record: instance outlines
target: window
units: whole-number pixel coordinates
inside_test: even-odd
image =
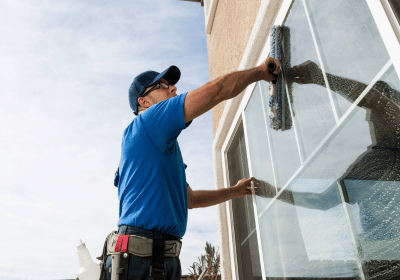
[[[284,69],[284,83],[288,90],[289,109],[293,125],[289,130],[275,131],[269,126],[268,87],[267,82],[259,82],[251,89],[240,114],[242,120],[227,151],[229,179],[231,183],[240,179],[231,176],[253,176],[260,181],[256,190],[254,210],[250,199],[232,202],[236,250],[238,262],[239,279],[253,279],[255,268],[252,273],[245,270],[261,261],[261,274],[268,279],[323,279],[332,278],[355,279],[397,279],[400,275],[400,87],[400,80],[372,14],[367,0],[293,0],[285,15],[279,18],[275,24],[284,25],[290,29],[290,66]],[[257,258],[240,248],[254,237],[259,239],[251,243],[261,254]],[[253,265],[243,265],[250,256]],[[302,79],[294,80],[295,74]],[[256,215],[253,223],[252,212]]]
[[[234,228],[237,260],[237,271],[239,274],[240,279],[261,279],[261,272],[257,239],[255,232],[255,221],[252,198],[251,196],[244,196],[246,197],[233,199],[231,203]],[[241,123],[238,128],[227,153],[227,158],[229,174],[229,182],[232,187],[234,185],[241,179],[250,177],[249,176],[248,162],[245,148],[243,124]]]

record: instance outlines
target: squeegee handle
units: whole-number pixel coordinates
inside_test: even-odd
[[[275,71],[276,67],[277,66],[273,63],[271,61],[268,65],[268,72],[272,74],[276,79],[271,82],[274,84],[276,84],[277,83],[278,75],[273,73]]]

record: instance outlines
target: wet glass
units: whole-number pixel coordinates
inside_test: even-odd
[[[335,75],[360,82],[368,85],[390,58],[366,1],[354,0],[329,1],[309,0],[305,0],[307,10],[308,9],[312,25],[325,69],[327,73]],[[339,111],[340,115],[344,114],[351,104],[355,99],[354,93],[358,90],[352,89],[353,95],[347,95],[348,91],[343,83],[336,79],[328,77],[329,84],[339,105]]]
[[[367,95],[363,104],[367,111],[366,119],[369,124],[372,144],[366,149],[348,169],[345,175],[341,179],[340,183],[347,195],[347,202],[350,206],[350,212],[354,221],[355,234],[366,277],[366,279],[393,279],[400,278],[400,82],[397,74],[392,65],[384,75]]]
[[[279,279],[286,279],[283,277],[293,277],[297,279],[342,277],[351,279],[360,274],[347,225],[343,208],[341,204],[338,187],[330,193],[330,199],[339,205],[329,210],[320,210],[300,207],[296,205],[301,198],[299,194],[294,196],[293,204],[285,202],[281,196],[263,215],[260,219],[260,229],[266,233],[261,236],[261,240],[264,254],[264,263],[267,277],[275,277]],[[305,191],[309,192],[322,193],[328,189],[332,181],[328,180],[304,179],[294,180],[289,189],[301,193]]]
[[[260,85],[257,84],[249,101],[245,109],[246,129],[250,155],[249,155],[251,163],[252,173],[252,177],[269,182],[274,182],[273,169],[268,140],[267,130],[268,122],[268,112],[263,112],[263,101],[261,98]],[[256,198],[258,212],[262,211],[266,207],[270,200],[271,199],[258,196]]]
[[[259,216],[261,238],[267,277],[365,277],[365,279],[397,279],[400,275],[400,123],[400,81],[392,65],[349,115],[342,125],[332,132],[315,155],[300,171],[296,177],[271,206]],[[269,184],[264,184],[264,188],[269,188]]]
[[[331,103],[322,74],[319,76],[313,71],[320,68],[318,57],[303,5],[301,1],[295,1],[284,24],[289,29],[290,37],[290,64],[295,69],[284,69],[286,80],[291,97],[294,116],[301,151],[304,160],[308,157],[328,132],[336,123]],[[295,129],[292,126],[291,130]]]
[[[334,134],[332,140],[327,142],[315,158],[305,166],[297,176],[270,207],[259,217],[262,244],[267,277],[319,277],[323,278],[344,277],[357,277],[361,275],[361,267],[353,240],[353,232],[349,225],[337,181],[346,171],[348,167],[371,143],[369,139],[369,129],[367,125],[360,125],[361,122],[365,122],[366,111],[357,107],[356,112],[344,127]]]
[[[301,162],[300,159],[299,152],[293,128],[284,131],[280,130],[276,131],[268,124],[267,127],[269,138],[269,142],[271,146],[272,155],[271,155],[274,160],[275,172],[276,186],[280,187],[283,186],[300,166]],[[260,88],[263,101],[264,110],[269,113],[268,101],[269,96],[268,83],[262,81],[257,83]]]
[[[261,270],[259,256],[258,244],[251,241],[252,236],[256,236],[255,231],[255,220],[253,206],[252,196],[248,195],[241,198],[236,198],[232,199],[232,210],[234,234],[238,264],[238,271],[241,279],[252,279],[255,277],[261,276]],[[229,183],[232,187],[240,180],[244,178],[249,178],[248,162],[246,152],[243,125],[241,122],[230,145],[227,154]]]

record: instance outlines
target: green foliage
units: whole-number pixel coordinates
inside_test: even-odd
[[[203,273],[204,270],[207,270],[206,275],[208,278],[206,279],[216,279],[220,274],[220,255],[211,244],[206,241],[205,251],[206,253],[204,256],[203,254],[198,258],[198,262],[194,262],[189,268],[190,273],[189,274],[193,280],[197,280],[199,276]]]

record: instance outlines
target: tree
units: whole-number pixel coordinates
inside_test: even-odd
[[[215,280],[220,279],[220,255],[211,244],[206,241],[206,245],[205,248],[206,254],[198,257],[198,262],[194,262],[189,268],[190,274],[191,279],[196,280],[200,277],[201,274],[206,270],[205,274],[203,279]]]

